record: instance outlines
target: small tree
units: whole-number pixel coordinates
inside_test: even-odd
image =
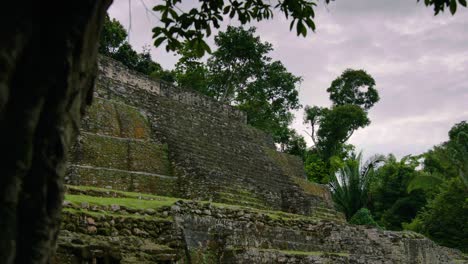
[[[339,169],[337,173],[331,175],[329,184],[332,190],[332,197],[338,210],[344,213],[347,219],[349,219],[360,209],[367,206],[368,200],[368,195],[370,180],[374,177],[375,167],[384,159],[380,156],[375,156],[367,161],[365,164],[362,164],[362,154],[360,153],[346,161],[344,166]]]

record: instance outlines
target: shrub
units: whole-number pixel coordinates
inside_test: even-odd
[[[361,225],[371,226],[375,227],[380,228],[380,227],[374,219],[370,211],[366,208],[361,208],[352,216],[349,222],[350,224]]]

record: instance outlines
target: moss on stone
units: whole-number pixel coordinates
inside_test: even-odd
[[[265,147],[264,149],[266,153],[281,169],[284,174],[290,177],[297,178],[305,178],[305,173],[303,167],[302,161],[298,157],[276,151],[276,150]]]
[[[104,197],[100,197],[81,195],[77,195],[65,194],[65,200],[69,201],[74,204],[79,205],[85,202],[91,205],[108,206],[115,205],[119,205],[124,206],[128,208],[141,209],[153,209],[170,206],[180,199],[165,197],[159,197],[159,199],[149,200],[130,198],[122,198]]]
[[[171,175],[170,163],[168,157],[167,150],[167,146],[150,142],[131,141],[129,145],[129,169],[133,171],[140,171],[165,175]]]
[[[62,212],[65,215],[61,218],[66,218],[66,214],[86,216],[93,217],[98,219],[104,217],[109,217],[123,219],[129,218],[132,219],[138,219],[150,221],[168,221],[168,222],[172,221],[172,216],[163,217],[157,216],[142,215],[132,214],[122,214],[109,211],[103,211],[105,210],[97,211],[93,211],[85,210],[78,208],[63,208]],[[65,225],[65,230],[73,231],[66,226]],[[63,222],[67,222],[66,219]]]
[[[93,166],[119,169],[126,170],[128,167],[127,154],[128,156],[128,145],[127,141],[116,138],[87,133],[83,133],[82,138],[82,158],[79,162],[80,164]]]
[[[148,122],[144,116],[134,107],[119,103],[114,103],[114,107],[115,107],[117,111],[118,119],[120,126],[120,136],[124,138],[145,139],[150,139],[150,131]]]
[[[302,188],[306,193],[323,198],[326,201],[331,201],[331,197],[328,188],[322,185],[310,182],[304,179],[298,178],[294,178],[294,182]]]
[[[304,251],[290,250],[270,249],[259,249],[259,251],[272,252],[276,252],[287,255],[293,255],[312,256],[332,256],[349,257],[350,255],[349,253],[343,252],[335,252],[315,251]]]
[[[120,136],[120,129],[119,125],[117,112],[115,108],[113,103],[107,100],[95,98],[93,104],[88,108],[87,117],[83,120],[82,127],[85,131],[95,133],[107,135],[112,136]]]

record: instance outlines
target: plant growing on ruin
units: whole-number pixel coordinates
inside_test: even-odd
[[[374,175],[376,166],[384,159],[380,156],[373,157],[363,164],[362,159],[362,154],[360,153],[355,155],[345,162],[345,164],[342,168],[338,169],[337,173],[331,175],[329,184],[332,191],[332,196],[337,209],[344,213],[347,219],[350,219],[360,208],[367,207],[370,181]]]

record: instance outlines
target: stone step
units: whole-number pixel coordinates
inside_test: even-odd
[[[176,188],[176,183],[177,177],[154,173],[116,169],[115,168],[99,167],[75,164],[69,166],[67,176],[65,179],[65,184],[75,185],[79,185],[99,187],[115,190],[138,192],[169,196],[173,196]]]
[[[243,207],[259,209],[267,210],[269,208],[262,203],[259,203],[251,201],[246,201],[239,199],[232,199],[224,197],[219,197],[221,198],[217,198],[215,202],[241,206]]]
[[[252,196],[236,194],[225,192],[216,192],[216,197],[222,198],[226,198],[231,200],[235,200],[254,203],[263,204],[262,200]]]
[[[222,263],[256,263],[260,264],[265,263],[335,263],[340,264],[349,263],[350,254],[343,252],[335,252],[313,251],[292,251],[272,249],[246,248],[242,248],[236,249],[227,250],[223,256]]]

